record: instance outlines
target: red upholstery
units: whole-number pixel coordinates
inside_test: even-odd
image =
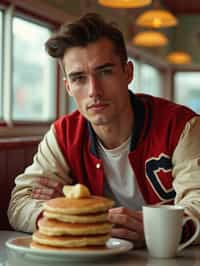
[[[19,138],[1,139],[0,142],[0,230],[7,230],[11,229],[8,221],[7,214],[7,210],[9,202],[12,189],[14,185],[14,180],[17,175],[23,172],[26,167],[32,163],[33,157],[37,149],[38,144],[41,138],[37,137],[29,137],[27,138]]]

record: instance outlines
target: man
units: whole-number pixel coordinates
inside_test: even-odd
[[[199,116],[187,108],[162,99],[146,95],[133,95],[128,89],[128,85],[133,77],[133,66],[131,62],[127,62],[127,54],[122,34],[114,25],[105,22],[98,14],[87,14],[75,22],[68,24],[64,24],[60,31],[47,41],[46,50],[53,57],[58,59],[63,71],[67,92],[74,98],[78,110],[57,120],[53,125],[40,144],[32,165],[26,169],[24,173],[16,178],[16,186],[13,191],[8,212],[11,225],[16,229],[30,232],[34,231],[41,213],[42,204],[45,200],[62,195],[62,188],[63,184],[84,183],[89,187],[92,194],[111,196],[116,202],[116,207],[109,212],[109,220],[115,224],[112,231],[113,236],[127,239],[133,241],[137,247],[144,245],[144,237],[141,207],[145,204],[161,204],[170,203],[184,206],[186,214],[195,216],[200,220],[200,142],[199,138],[200,120]],[[193,227],[189,225],[184,232],[183,237],[191,233]]]

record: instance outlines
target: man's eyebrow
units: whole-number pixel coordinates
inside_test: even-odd
[[[82,75],[85,73],[82,71],[78,71],[76,72],[71,72],[68,74],[66,75],[70,78],[71,78]]]
[[[95,67],[95,70],[99,70],[109,67],[107,68],[111,67],[111,68],[115,66],[115,64],[113,63],[105,63],[105,64]]]
[[[93,69],[96,71],[98,71],[108,67],[109,68],[110,66],[110,68],[115,66],[115,64],[111,63],[105,63],[105,64],[97,66]],[[83,71],[74,71],[73,73],[73,71],[69,73],[66,75],[70,78],[71,78],[78,76],[83,75],[86,73]]]

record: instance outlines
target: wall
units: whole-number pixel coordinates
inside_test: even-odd
[[[0,230],[6,230],[10,229],[7,217],[7,210],[9,202],[12,189],[14,185],[14,180],[17,175],[23,172],[26,167],[32,163],[33,157],[37,149],[38,144],[41,138],[12,138],[8,139],[0,140]]]

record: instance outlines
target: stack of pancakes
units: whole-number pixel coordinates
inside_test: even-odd
[[[104,197],[90,195],[83,198],[73,198],[61,197],[49,200],[44,205],[43,217],[38,221],[38,230],[33,235],[31,245],[32,248],[55,249],[64,249],[81,247],[92,246],[97,246],[104,245],[109,238],[112,225],[107,220],[108,209],[113,206],[113,201]]]

